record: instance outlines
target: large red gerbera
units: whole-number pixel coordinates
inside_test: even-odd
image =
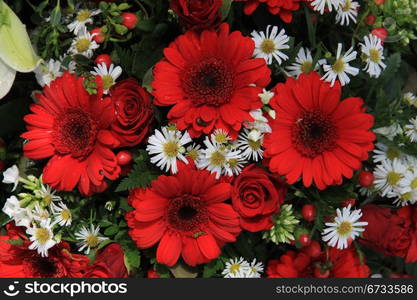
[[[372,150],[375,136],[370,130],[373,125],[374,120],[373,116],[364,112],[363,100],[359,98],[350,98],[340,101],[341,93],[341,85],[337,82],[333,88],[326,82],[320,80],[320,76],[314,72],[307,75],[302,75],[296,80],[290,78],[284,83],[279,83],[273,91],[275,95],[270,104],[277,113],[277,118],[270,122],[272,133],[265,138],[265,154],[269,159],[269,167],[271,171],[286,176],[288,182],[292,184],[302,177],[304,185],[309,187],[313,180],[319,189],[323,189],[330,185],[342,183],[342,177],[351,178],[355,169],[359,169],[362,161],[368,159],[368,152]]]
[[[25,157],[36,160],[52,157],[44,169],[43,181],[59,190],[71,191],[78,184],[79,191],[85,195],[104,190],[107,186],[105,178],[115,180],[119,175],[120,171],[115,154],[110,150],[118,145],[118,141],[108,129],[114,118],[114,109],[109,98],[102,99],[98,97],[89,95],[83,87],[83,78],[79,78],[66,72],[62,77],[57,79],[44,89],[43,94],[37,94],[39,104],[33,104],[30,108],[32,113],[24,117],[28,131],[21,136],[29,141],[23,147]]]
[[[245,37],[238,31],[230,33],[228,24],[221,24],[219,32],[206,30],[200,34],[190,31],[179,37],[164,51],[165,58],[155,66],[153,86],[156,105],[165,106],[175,105],[169,112],[168,117],[171,123],[176,123],[178,129],[183,130],[188,129],[191,137],[199,137],[202,133],[208,134],[215,128],[223,128],[235,138],[244,121],[254,121],[248,112],[262,107],[262,103],[258,95],[270,80],[270,71],[267,67],[264,59],[253,59],[254,43],[251,38]]]
[[[298,10],[300,7],[300,2],[304,1],[306,0],[236,0],[234,1],[245,2],[244,13],[247,15],[251,15],[258,7],[261,3],[265,3],[270,13],[275,15],[279,15],[282,20],[287,23],[291,22],[293,17],[291,12]]]
[[[48,252],[48,257],[41,257],[36,251],[27,249],[31,242],[9,232],[8,236],[0,236],[0,278],[82,278],[88,265],[89,261],[88,257],[78,254],[71,254],[69,243],[63,242],[51,248]]]
[[[191,266],[211,261],[220,255],[220,248],[227,242],[234,242],[240,232],[239,217],[230,204],[222,203],[231,197],[231,187],[229,183],[221,183],[215,180],[215,175],[206,171],[183,168],[176,175],[170,176],[163,175],[154,180],[150,188],[133,192],[130,197],[130,203],[134,207],[134,211],[126,216],[131,229],[129,233],[139,248],[148,248],[159,242],[156,257],[159,263],[171,266],[175,264],[181,255],[185,262]]]

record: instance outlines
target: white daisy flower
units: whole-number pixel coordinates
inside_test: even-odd
[[[415,202],[416,204],[417,196],[417,192],[416,190],[412,190],[412,191],[402,194],[399,195],[393,202],[393,204],[399,207],[402,207],[414,204]]]
[[[264,105],[268,105],[270,101],[274,96],[274,92],[268,91],[265,89],[263,89],[263,92],[257,95],[261,98],[261,102],[262,101]]]
[[[343,4],[339,5],[337,9],[336,20],[336,24],[339,24],[343,26],[346,24],[346,26],[348,26],[351,20],[355,23],[356,23],[356,19],[358,15],[358,11],[360,6],[358,2],[349,0],[342,0]]]
[[[254,129],[259,131],[262,133],[270,133],[273,131],[272,130],[268,123],[268,119],[263,115],[262,109],[257,109],[255,110],[250,111],[250,113],[251,117],[255,120],[252,122],[247,122],[247,121],[243,123],[244,126],[249,129]]]
[[[38,66],[34,71],[36,79],[39,85],[43,87],[46,85],[49,86],[50,82],[56,79],[57,78],[62,76],[63,72],[61,72],[61,62],[58,60],[50,59],[47,63],[43,63]]]
[[[226,264],[225,269],[221,272],[225,279],[226,278],[245,278],[245,275],[251,272],[250,266],[248,262],[242,257],[238,258],[230,259]]]
[[[403,131],[400,124],[396,123],[394,123],[389,126],[377,128],[373,130],[375,133],[380,134],[392,141],[395,137],[396,136],[403,133]]]
[[[351,211],[351,205],[347,206],[349,207],[344,207],[342,210],[338,209],[336,211],[337,216],[335,217],[334,222],[325,223],[326,227],[322,233],[323,237],[322,238],[329,246],[334,247],[336,246],[340,250],[348,248],[348,240],[353,240],[361,234],[365,229],[361,228],[369,224],[366,222],[358,222],[361,217],[362,217],[362,213],[360,209],[355,210]]]
[[[231,138],[226,130],[220,129],[216,129],[211,135],[211,140],[216,143],[220,145],[221,144],[227,144],[231,139]]]
[[[45,209],[40,207],[39,203],[36,203],[32,211],[33,219],[39,222],[45,222],[49,220],[50,218],[50,216],[48,210]]]
[[[197,162],[197,168],[202,169],[207,169],[212,173],[216,173],[216,179],[220,178],[221,175],[232,172],[235,166],[234,163],[236,162],[237,168],[241,159],[240,151],[233,150],[230,146],[222,145],[215,142],[210,141],[207,136],[204,142],[206,149],[201,150],[201,154]],[[229,161],[231,161],[233,166],[230,166]]]
[[[225,168],[225,172],[227,176],[231,177],[235,175],[239,175],[243,169],[245,164],[246,164],[246,160],[244,160],[242,156],[239,153],[239,157],[235,158],[232,158],[228,160],[226,165]]]
[[[249,267],[250,271],[246,273],[246,278],[259,278],[261,277],[261,273],[264,271],[264,266],[262,262],[256,262],[256,258],[250,263]]]
[[[378,163],[385,160],[389,160],[393,161],[396,157],[398,159],[403,157],[403,155],[397,148],[391,147],[388,146],[380,142],[376,143],[376,148],[374,149],[373,160],[374,163]]]
[[[75,237],[80,241],[77,245],[80,252],[84,250],[85,249],[84,253],[89,255],[90,250],[97,247],[103,241],[108,239],[109,238],[103,237],[99,234],[100,226],[95,227],[92,223],[89,230],[84,226],[82,226],[79,232],[75,233]]]
[[[33,217],[30,210],[29,209],[23,208],[21,207],[20,202],[15,196],[10,196],[12,197],[7,198],[4,206],[2,210],[8,216],[15,221],[16,226],[30,227],[32,222]]]
[[[364,70],[372,77],[378,78],[386,67],[385,63],[383,61],[384,59],[382,42],[380,38],[372,34],[368,34],[370,35],[364,37],[364,43],[360,43],[363,59],[366,63]]]
[[[184,134],[172,127],[166,126],[168,127],[162,127],[161,131],[155,129],[155,134],[149,137],[148,144],[146,149],[149,154],[154,156],[151,157],[151,162],[167,172],[170,170],[175,175],[178,171],[177,164],[177,160],[180,160],[187,164],[189,163],[185,156],[185,151],[184,145],[185,145],[192,141],[187,131],[184,132]]]
[[[417,117],[413,118],[415,119],[411,119],[408,121],[412,124],[409,124],[405,125],[405,132],[406,136],[410,139],[411,142],[416,142],[417,140]]]
[[[32,250],[36,250],[43,257],[48,257],[48,250],[53,247],[57,243],[54,239],[54,233],[53,235],[51,220],[47,219],[49,220],[41,222],[40,227],[34,226],[27,229],[26,232],[29,236],[30,241],[32,241],[28,248]]]
[[[251,34],[255,44],[254,56],[257,58],[264,58],[267,64],[272,64],[273,58],[280,64],[284,61],[289,57],[279,50],[289,49],[289,45],[287,45],[289,38],[285,33],[285,31],[283,28],[278,34],[278,27],[274,26],[268,25],[265,33],[262,31],[258,32],[254,31]],[[271,26],[272,30],[270,31]]]
[[[191,158],[192,159],[196,162],[199,158],[201,154],[201,145],[194,143],[193,144],[188,146],[186,149],[186,156]]]
[[[13,184],[13,187],[12,192],[15,191],[19,182],[19,170],[17,166],[18,165],[12,165],[14,166],[10,167],[3,172],[3,178],[2,182],[6,184]]]
[[[61,201],[62,199],[60,196],[56,195],[56,191],[52,190],[52,189],[49,185],[45,184],[41,184],[41,189],[35,192],[37,196],[41,197],[45,204],[49,206],[53,202]]]
[[[353,67],[349,65],[349,62],[356,59],[357,53],[352,46],[342,57],[342,45],[340,42],[338,45],[335,63],[331,65],[326,63],[323,68],[326,73],[322,78],[324,80],[331,83],[332,87],[338,78],[342,86],[346,85],[351,81],[347,74],[355,76],[359,73],[359,69]]]
[[[68,28],[70,32],[72,32],[76,35],[77,35],[82,31],[87,29],[85,24],[91,24],[93,23],[93,19],[92,17],[101,13],[101,10],[93,10],[83,9],[79,11],[78,11],[76,15],[75,20],[71,23],[67,25]]]
[[[373,184],[371,186],[367,187],[363,187],[359,185],[358,184],[359,189],[359,193],[363,196],[366,196],[368,198],[376,194],[375,188]]]
[[[383,196],[394,197],[399,194],[398,191],[400,184],[401,180],[404,176],[407,170],[407,168],[400,159],[394,159],[393,161],[387,160],[382,161],[379,165],[377,165],[373,173],[375,178],[374,182],[376,190],[380,191],[382,197]]]
[[[413,94],[414,93],[408,92],[403,95],[403,100],[407,102],[411,105],[412,105],[416,106],[417,102],[417,97]]]
[[[290,75],[296,78],[301,74],[303,73],[308,74],[312,71],[318,69],[319,64],[313,65],[313,58],[311,52],[308,48],[304,48],[302,46],[299,50],[294,62],[290,66],[286,67],[287,70]]]
[[[263,156],[263,150],[262,148],[264,135],[257,130],[249,130],[245,128],[239,133],[237,146],[242,152],[242,158],[251,160],[256,161],[256,162],[262,160]]]
[[[315,0],[311,2],[311,5],[315,11],[319,11],[321,15],[322,14],[324,13],[326,6],[330,12],[331,10],[332,12],[333,8],[336,9],[341,5],[343,5],[344,0]]]
[[[62,226],[70,226],[72,222],[72,215],[71,211],[63,202],[59,202],[58,205],[52,204],[51,207],[51,211],[53,212],[55,219],[54,223],[59,225]]]
[[[72,55],[80,54],[85,56],[90,59],[93,55],[93,51],[98,48],[99,48],[99,45],[92,39],[92,35],[87,31],[85,30],[80,32],[80,34],[75,37],[68,51],[68,52]]]
[[[97,65],[97,67],[94,67],[94,71],[91,72],[91,74],[101,76],[101,77],[103,81],[103,86],[104,94],[108,94],[108,93],[110,89],[115,83],[122,73],[122,69],[119,65],[115,67],[112,63],[108,69],[107,65],[104,63],[101,64]]]

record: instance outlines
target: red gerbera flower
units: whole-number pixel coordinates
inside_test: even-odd
[[[251,15],[258,7],[261,3],[265,3],[270,13],[276,15],[278,14],[284,22],[289,23],[292,21],[292,12],[298,10],[300,7],[300,2],[306,0],[234,0],[236,1],[245,2],[244,13],[247,15]]]
[[[313,180],[319,189],[323,189],[330,185],[342,183],[342,177],[351,178],[354,170],[359,169],[362,161],[368,159],[368,152],[372,150],[375,136],[370,130],[373,125],[374,120],[373,116],[364,112],[363,100],[359,98],[350,98],[340,101],[341,93],[341,85],[337,82],[333,88],[326,82],[320,80],[320,76],[314,72],[307,75],[302,75],[296,80],[290,78],[284,83],[278,84],[274,90],[275,95],[270,104],[277,113],[277,118],[270,122],[272,133],[265,138],[265,154],[269,159],[269,167],[271,171],[286,176],[288,182],[292,184],[302,177],[304,185],[309,187]]]
[[[258,95],[270,80],[270,71],[267,67],[264,59],[253,59],[254,43],[251,38],[245,37],[238,31],[229,34],[229,24],[222,24],[218,33],[207,30],[200,34],[190,31],[179,37],[164,52],[165,58],[154,67],[154,80],[152,84],[154,91],[156,105],[165,106],[175,105],[168,114],[171,123],[176,123],[177,128],[181,130],[187,129],[192,137],[199,137],[202,133],[208,134],[215,128],[222,128],[235,138],[244,121],[254,121],[248,112],[262,107],[262,103]]]
[[[21,240],[18,236],[14,236],[12,232],[7,236],[0,236],[0,278],[82,278],[89,262],[89,258],[83,255],[70,253],[70,247],[68,243],[62,242],[52,248],[48,251],[48,257],[41,257],[36,251],[27,249],[31,242],[28,240]]]
[[[21,136],[29,141],[23,147],[25,157],[36,160],[52,157],[44,168],[43,181],[59,190],[71,191],[77,184],[80,192],[87,195],[104,190],[107,186],[105,178],[114,180],[119,176],[120,168],[117,163],[116,157],[110,149],[118,146],[118,141],[108,129],[114,118],[114,109],[109,98],[102,99],[98,97],[89,95],[83,87],[83,78],[79,78],[66,72],[62,77],[57,79],[44,89],[43,94],[37,94],[39,104],[33,104],[30,108],[32,113],[24,117],[28,131]]]
[[[148,248],[159,242],[156,257],[158,262],[170,266],[174,265],[181,255],[187,264],[193,266],[211,261],[219,256],[224,242],[234,242],[240,232],[239,217],[230,204],[222,203],[231,197],[231,187],[229,183],[220,183],[216,181],[215,176],[207,171],[195,170],[188,168],[182,168],[176,175],[170,176],[163,175],[154,180],[150,188],[132,193],[129,200],[135,210],[126,216],[131,229],[129,233],[139,248]]]

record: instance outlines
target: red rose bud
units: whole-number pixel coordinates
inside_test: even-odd
[[[195,30],[200,31],[204,29],[212,29],[218,26],[221,22],[220,9],[222,5],[222,0],[199,0],[191,1],[175,0],[171,0],[170,5],[171,9],[178,15],[181,25],[187,29]]]
[[[358,176],[358,181],[359,185],[363,186],[364,187],[368,187],[372,185],[374,180],[374,176],[371,172],[367,171],[361,171]]]
[[[356,202],[356,199],[350,198],[343,200],[343,202],[341,204],[342,207],[349,207],[347,206],[351,205],[351,207],[355,206]]]
[[[149,93],[143,88],[139,84],[135,79],[130,78],[119,82],[112,88],[111,93],[115,111],[115,120],[111,126],[113,133],[120,142],[120,147],[132,147],[141,143],[147,136],[150,130],[151,123],[153,122],[153,111],[151,99]]]
[[[232,203],[235,210],[239,213],[240,217],[241,226],[246,230],[253,232],[270,229],[272,226],[272,214],[278,213],[280,206],[284,201],[286,190],[285,185],[277,180],[269,173],[262,168],[253,164],[246,167],[238,177],[233,181],[232,190]]]
[[[106,54],[102,54],[98,56],[97,56],[94,62],[97,65],[101,65],[103,63],[109,68],[112,63],[112,59],[110,55]]]
[[[127,166],[128,165],[132,162],[133,158],[131,153],[128,151],[120,151],[116,156],[117,160],[119,165],[123,166]]]
[[[129,29],[133,29],[135,28],[138,21],[138,18],[136,14],[128,12],[126,12],[121,14],[122,20],[122,24]]]
[[[99,43],[103,43],[105,39],[105,35],[102,33],[100,28],[93,28],[95,29],[91,30],[92,39],[96,42]]]
[[[381,28],[376,28],[371,31],[371,35],[372,34],[380,38],[382,42],[384,42],[388,36],[389,35],[388,31],[384,28],[380,27]]]
[[[147,278],[160,278],[160,276],[154,269],[150,268],[149,270],[148,268],[147,274]]]
[[[316,216],[316,208],[315,206],[310,204],[307,204],[302,207],[301,213],[304,219],[310,222],[314,221]]]
[[[376,17],[374,15],[370,14],[366,16],[365,20],[364,20],[367,25],[372,26],[374,23],[375,25],[376,19]]]

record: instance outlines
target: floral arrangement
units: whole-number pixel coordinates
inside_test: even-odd
[[[417,2],[413,0],[139,0],[75,1],[71,0],[15,1],[0,0],[0,145],[0,166],[2,173],[0,228],[0,277],[134,277],[163,278],[174,277],[277,278],[300,277],[417,277],[417,72]]]

